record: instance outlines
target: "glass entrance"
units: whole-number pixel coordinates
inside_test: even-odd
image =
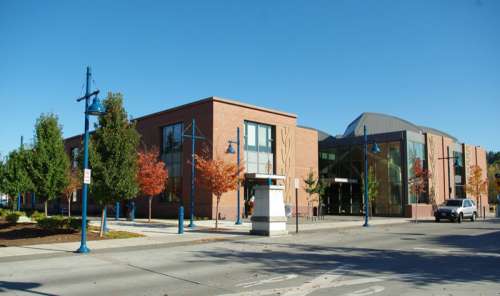
[[[354,215],[362,213],[362,204],[363,206],[362,198],[360,192],[360,185],[356,182],[353,181],[349,182],[340,182],[332,183],[328,188],[326,192],[327,197],[326,200],[326,209],[328,214],[337,214]]]

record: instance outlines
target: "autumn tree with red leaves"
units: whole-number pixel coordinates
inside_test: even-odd
[[[229,191],[238,189],[238,181],[240,180],[242,172],[244,171],[244,167],[241,164],[239,170],[236,163],[232,163],[219,159],[211,159],[195,155],[196,167],[199,172],[199,182],[201,186],[216,196],[216,220],[215,229],[218,230],[219,209],[220,199],[223,193],[225,193]]]
[[[423,169],[423,161],[419,158],[414,159],[413,172],[413,176],[410,181],[410,191],[416,195],[416,202],[418,205],[418,197],[427,191],[428,181],[431,176],[430,171]]]
[[[149,217],[148,222],[151,222],[151,209],[153,196],[156,196],[165,190],[166,184],[168,177],[168,172],[163,161],[158,159],[159,151],[157,148],[153,148],[151,151],[138,153],[138,174],[137,178],[141,192],[149,198]]]
[[[419,197],[427,191],[428,182],[431,177],[431,173],[423,168],[423,161],[418,157],[414,160],[413,167],[413,176],[410,180],[410,191],[415,194],[416,198],[416,204],[415,222],[419,221],[418,220],[418,209]]]
[[[470,175],[467,181],[466,189],[467,193],[475,197],[476,199],[476,204],[478,207],[478,211],[481,212],[481,194],[487,194],[488,190],[488,179],[483,179],[483,176],[481,167],[477,165],[470,165]]]

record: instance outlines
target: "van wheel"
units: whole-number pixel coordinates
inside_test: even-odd
[[[463,215],[461,212],[458,216],[456,221],[458,222],[456,223],[461,223],[463,219]]]
[[[474,222],[476,219],[476,215],[478,215],[474,212],[470,219],[471,222]]]
[[[436,222],[440,222],[440,218],[437,218],[436,216],[435,221]]]

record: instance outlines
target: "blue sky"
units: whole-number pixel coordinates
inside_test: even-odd
[[[290,1],[65,1],[18,1],[0,0],[0,151],[2,155],[18,146],[21,134],[29,142],[33,137],[33,126],[40,113],[51,112],[58,114],[66,137],[83,132],[83,105],[74,100],[81,95],[87,64],[92,67],[96,86],[104,92],[123,92],[128,113],[135,117],[214,95],[299,114],[299,124],[315,127],[333,134],[340,134],[351,121],[363,111],[382,112],[402,117],[415,123],[434,127],[455,135],[462,141],[480,145],[489,150],[500,150],[500,1],[490,0],[408,1],[360,0]]]

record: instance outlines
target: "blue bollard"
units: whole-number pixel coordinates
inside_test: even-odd
[[[17,211],[20,211],[21,209],[21,193],[18,193],[17,204]]]
[[[182,206],[179,207],[178,226],[178,234],[183,234],[184,232],[184,207]]]
[[[119,220],[120,212],[120,202],[116,202],[115,207],[115,220]]]
[[[103,230],[105,234],[108,230],[107,225],[107,207],[105,207],[104,210],[104,214],[103,229]]]

